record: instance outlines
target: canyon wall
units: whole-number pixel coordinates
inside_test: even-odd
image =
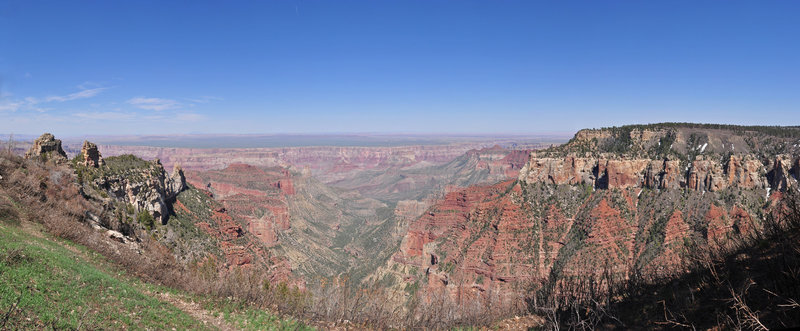
[[[356,277],[369,273],[392,253],[405,233],[410,222],[418,217],[430,204],[433,196],[445,188],[452,190],[475,183],[491,182],[501,179],[516,178],[527,159],[528,151],[510,150],[495,146],[490,148],[470,150],[445,164],[435,164],[424,160],[410,166],[406,163],[386,162],[368,170],[353,166],[351,173],[359,175],[337,181],[329,185],[318,180],[307,169],[300,170],[296,167],[269,167],[235,163],[219,170],[187,170],[188,182],[193,186],[207,191],[218,201],[222,203],[230,216],[239,221],[244,231],[253,235],[278,255],[286,258],[299,276],[332,276],[347,271]]]
[[[568,144],[532,153],[516,180],[455,190],[436,202],[418,219],[411,221],[399,249],[386,264],[372,275],[373,279],[395,279],[395,288],[408,296],[443,289],[457,298],[499,296],[508,300],[519,300],[539,288],[565,292],[579,280],[591,279],[604,284],[637,278],[650,281],[672,277],[687,272],[692,256],[699,251],[724,252],[734,242],[762,228],[785,191],[797,188],[800,171],[799,132],[772,134],[690,126],[642,129],[581,130]],[[426,291],[408,291],[417,287]]]
[[[533,152],[529,163],[520,171],[519,180],[528,183],[542,183],[558,185],[586,185],[600,189],[605,189],[637,187],[655,189],[674,189],[683,188],[702,191],[718,191],[729,187],[745,189],[783,189],[796,185],[800,159],[787,154],[778,155],[770,159],[759,159],[752,155],[731,155],[721,160],[700,155],[690,162],[676,159],[622,158],[600,158],[567,156],[562,158],[542,157]]]

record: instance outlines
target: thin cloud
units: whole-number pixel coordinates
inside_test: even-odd
[[[93,97],[99,94],[108,88],[102,87],[98,87],[100,88],[85,89],[78,92],[72,93],[65,96],[49,96],[43,100],[46,102],[61,102],[89,98]]]
[[[180,113],[175,117],[178,121],[187,122],[193,122],[202,121],[208,118],[204,115],[195,113]]]
[[[54,108],[38,107],[34,106],[30,105],[32,106],[28,106],[27,109],[38,112],[43,113],[49,111],[54,110]]]
[[[127,120],[134,119],[137,115],[132,113],[114,112],[82,112],[73,114],[73,116],[84,119],[95,120]]]
[[[211,96],[200,96],[202,97],[194,98],[186,98],[186,100],[190,102],[203,104],[208,103],[214,101],[219,101],[223,100],[222,98]]]
[[[87,88],[87,82],[78,86],[80,91],[66,95],[53,95],[42,98],[33,97],[29,96],[25,97],[14,97],[10,92],[2,92],[0,96],[0,112],[13,112],[20,111],[44,113],[56,109],[52,107],[44,107],[42,106],[51,103],[62,102],[74,100],[91,98],[99,94],[109,87],[99,87]]]
[[[103,87],[102,85],[94,82],[88,81],[85,82],[77,86],[78,88],[82,90],[86,90],[94,88]]]
[[[24,105],[24,102],[20,102],[0,101],[0,112],[14,112],[16,111]]]
[[[127,101],[128,103],[137,107],[141,109],[159,111],[178,108],[181,105],[177,101],[169,99],[155,98],[136,97]]]
[[[161,121],[177,123],[186,122],[196,122],[204,120],[208,118],[204,115],[196,113],[186,113],[182,112],[175,114],[170,114],[160,113],[149,115],[141,115],[137,118],[142,119],[149,121]]]

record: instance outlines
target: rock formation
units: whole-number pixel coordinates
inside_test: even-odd
[[[790,155],[781,154],[783,155],[777,155],[774,160],[771,160],[770,164],[772,169],[768,170],[767,173],[769,180],[770,187],[774,190],[786,190],[787,188],[796,186],[798,178],[794,176],[798,171],[798,169],[792,169],[792,166],[800,163],[800,159],[794,159],[793,161]]]
[[[111,169],[106,170],[94,180],[94,184],[103,190],[107,191],[112,198],[131,204],[139,211],[146,211],[163,224],[165,225],[169,217],[169,210],[168,202],[174,200],[178,193],[186,188],[186,181],[182,170],[177,166],[172,175],[168,177],[159,160],[145,161],[139,160],[127,160],[119,162],[128,167],[118,170],[117,165]],[[117,159],[109,159],[116,164]],[[137,164],[134,166],[127,166],[130,163]]]
[[[94,167],[96,168],[105,164],[103,159],[95,144],[88,141],[84,141],[81,150],[81,155],[83,159],[83,165],[89,167]]]
[[[50,133],[44,133],[38,138],[34,140],[33,145],[25,154],[25,158],[37,158],[45,160],[53,160],[57,162],[64,161],[68,158],[62,147],[62,143],[61,140],[57,139]]]
[[[523,289],[550,287],[554,291],[569,291],[559,287],[569,280],[611,280],[617,282],[636,277],[646,280],[662,279],[687,272],[690,259],[686,255],[693,246],[706,244],[712,253],[731,249],[731,243],[762,226],[761,215],[769,212],[772,204],[763,204],[764,195],[797,187],[800,170],[800,149],[790,144],[774,142],[783,139],[796,141],[800,133],[792,132],[770,137],[769,131],[698,127],[689,125],[664,128],[618,128],[606,130],[582,130],[566,145],[531,153],[516,182],[505,182],[488,186],[475,186],[451,192],[431,206],[422,217],[409,222],[408,231],[398,251],[387,264],[376,272],[373,279],[394,276],[402,288],[419,281],[427,287],[444,288],[454,296],[494,293],[513,296]],[[597,282],[599,292],[608,289],[607,283]],[[773,145],[758,144],[753,141],[772,141]]]
[[[185,175],[180,165],[174,164],[173,171],[169,178],[165,182],[165,191],[168,195],[168,199],[172,199],[176,195],[187,187]]]
[[[622,189],[630,187],[638,187],[654,189],[667,189],[684,188],[700,191],[717,191],[730,187],[745,189],[762,189],[783,190],[796,184],[798,179],[797,175],[799,158],[783,154],[776,156],[775,160],[762,162],[752,155],[732,155],[724,160],[715,160],[700,155],[690,162],[672,159],[616,158],[612,159],[596,158],[584,158],[569,156],[561,159],[541,156],[533,152],[529,163],[520,172],[519,179],[527,183],[567,184],[571,185],[584,184],[599,189]]]

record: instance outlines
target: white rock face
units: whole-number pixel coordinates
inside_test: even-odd
[[[158,160],[149,162],[149,167],[128,170],[124,173],[104,176],[95,180],[97,186],[104,189],[110,194],[111,198],[131,204],[139,211],[146,211],[165,225],[169,217],[169,209],[166,201],[174,199],[178,193],[186,188],[186,182],[183,171],[177,167],[171,176],[167,177],[162,165]]]

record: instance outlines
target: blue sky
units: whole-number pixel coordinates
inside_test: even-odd
[[[800,1],[328,1],[152,1],[0,1],[0,132],[35,134],[45,131],[63,135],[102,134],[389,132],[394,133],[525,133],[573,131],[579,128],[666,121],[681,121],[743,124],[798,125],[800,101]]]

